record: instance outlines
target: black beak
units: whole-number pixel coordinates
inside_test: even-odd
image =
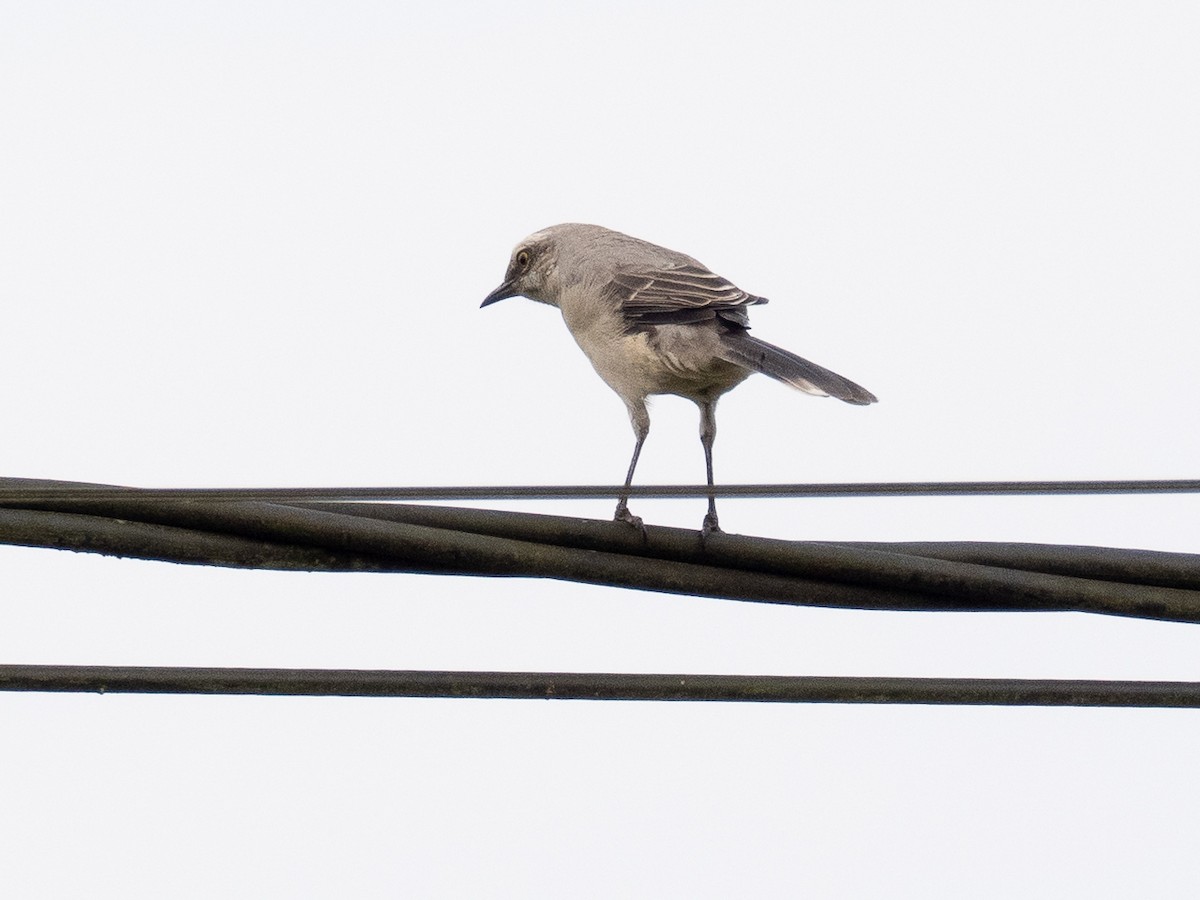
[[[488,294],[481,304],[481,308],[510,297],[517,296],[517,291],[514,289],[511,281],[506,281],[489,294]]]

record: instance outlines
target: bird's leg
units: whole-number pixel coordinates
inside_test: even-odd
[[[699,402],[700,412],[700,437],[704,449],[706,463],[707,485],[711,490],[714,486],[712,451],[716,433],[715,411],[716,399]],[[714,532],[720,532],[715,500],[715,496],[710,489],[708,499],[708,510],[703,521],[702,530],[702,535],[706,536]]]
[[[628,507],[628,494],[641,450],[649,430],[649,416],[643,401],[639,406],[629,404],[629,413],[635,436],[635,445],[624,484],[624,491],[620,496],[614,515],[614,520],[623,522],[645,531],[641,518],[632,514]]]
[[[644,435],[637,439],[624,485],[625,492],[620,495],[614,516],[614,520],[624,522],[638,528],[642,528],[642,520],[630,512],[628,506],[628,490],[631,485],[633,475],[644,439]]]

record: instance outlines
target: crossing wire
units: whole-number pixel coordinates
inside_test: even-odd
[[[734,600],[848,608],[943,611],[1082,611],[1200,623],[1200,557],[1190,554],[1108,548],[968,542],[797,542],[719,533],[702,538],[696,531],[650,526],[638,531],[622,523],[504,511],[388,503],[363,503],[165,500],[137,489],[0,479],[0,489],[30,492],[103,487],[106,496],[77,499],[32,499],[0,507],[0,542],[187,563],[284,570],[405,572],[503,577],[536,577]]]

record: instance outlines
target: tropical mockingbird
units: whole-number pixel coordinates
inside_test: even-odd
[[[558,307],[570,332],[602,378],[626,404],[636,442],[614,518],[641,528],[641,520],[628,510],[628,490],[650,423],[646,402],[648,395],[673,394],[692,400],[700,409],[700,436],[705,454],[708,486],[713,486],[712,448],[716,432],[715,409],[718,398],[756,370],[809,394],[834,397],[855,405],[876,403],[876,396],[840,375],[750,335],[746,307],[768,301],[741,290],[688,256],[599,226],[582,224],[559,224],[530,235],[514,248],[503,283],[485,298],[482,307],[517,295]],[[710,494],[702,532],[720,531],[714,496]]]

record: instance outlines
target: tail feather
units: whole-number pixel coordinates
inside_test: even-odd
[[[873,394],[857,384],[829,370],[778,347],[756,338],[742,331],[730,331],[721,336],[722,357],[728,361],[756,370],[809,394],[834,397],[845,402],[857,405],[867,405],[878,401]]]

